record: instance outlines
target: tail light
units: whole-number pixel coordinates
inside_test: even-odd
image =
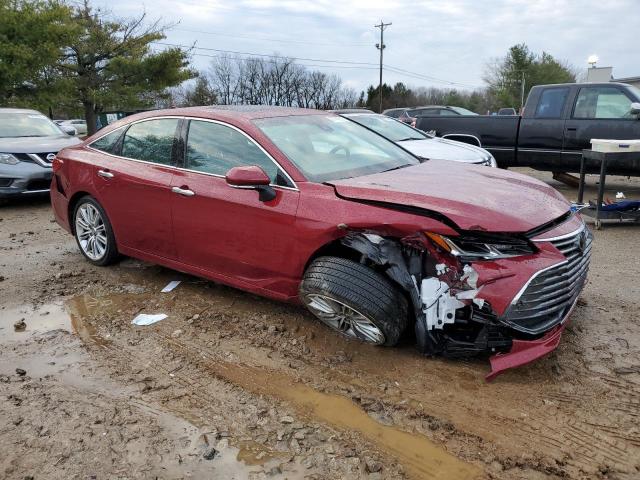
[[[63,167],[64,163],[64,161],[56,156],[52,161],[52,169],[54,173],[58,172]]]
[[[416,119],[413,119],[411,122],[410,126],[414,128],[416,128]]]

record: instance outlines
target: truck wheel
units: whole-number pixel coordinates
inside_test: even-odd
[[[105,266],[113,263],[117,260],[119,256],[113,231],[106,213],[99,203],[92,196],[86,196],[81,198],[75,206],[73,213],[73,224],[75,237],[80,250],[87,260],[93,264],[99,266]]]
[[[312,262],[305,273],[299,292],[300,299],[319,320],[331,328],[350,338],[378,345],[392,346],[396,344],[408,324],[408,304],[406,299],[400,292],[387,278],[364,265],[353,261],[337,257],[320,257]]]

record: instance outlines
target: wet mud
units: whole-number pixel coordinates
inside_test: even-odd
[[[96,268],[83,261],[72,238],[52,223],[47,202],[30,201],[0,208],[0,383],[0,478],[41,478],[253,478],[566,479],[634,479],[640,477],[640,287],[637,283],[640,267],[634,259],[636,226],[612,225],[596,233],[589,281],[558,351],[536,363],[507,373],[489,385],[482,380],[489,367],[484,359],[453,361],[418,356],[409,337],[396,349],[377,348],[347,340],[324,328],[299,307],[281,304],[130,258],[111,268]],[[612,193],[623,190],[629,199],[640,194],[639,182],[621,178],[609,183]],[[130,324],[138,313],[166,313],[168,318],[145,327]],[[528,171],[558,187],[572,200],[576,192],[550,180],[550,175]],[[159,293],[171,279],[183,281],[172,293]],[[15,331],[14,323],[24,319],[25,330]]]

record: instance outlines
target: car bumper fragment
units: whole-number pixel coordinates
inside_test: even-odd
[[[510,352],[497,354],[490,357],[491,371],[485,378],[487,381],[491,381],[504,372],[509,369],[519,367],[534,361],[546,355],[554,350],[558,347],[565,325],[560,325],[540,339],[530,341],[518,340],[514,340]]]

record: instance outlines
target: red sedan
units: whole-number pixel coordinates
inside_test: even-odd
[[[554,349],[586,279],[592,235],[558,192],[544,183],[519,174],[444,161],[419,159],[377,134],[335,114],[299,109],[269,107],[199,107],[142,113],[114,123],[81,144],[61,151],[54,162],[51,198],[57,222],[76,237],[81,253],[95,265],[109,265],[122,254],[153,262],[279,300],[303,303],[320,321],[347,336],[378,345],[394,345],[409,327],[414,328],[419,349],[424,353],[463,356],[492,353],[493,376],[506,368],[524,364]]]

